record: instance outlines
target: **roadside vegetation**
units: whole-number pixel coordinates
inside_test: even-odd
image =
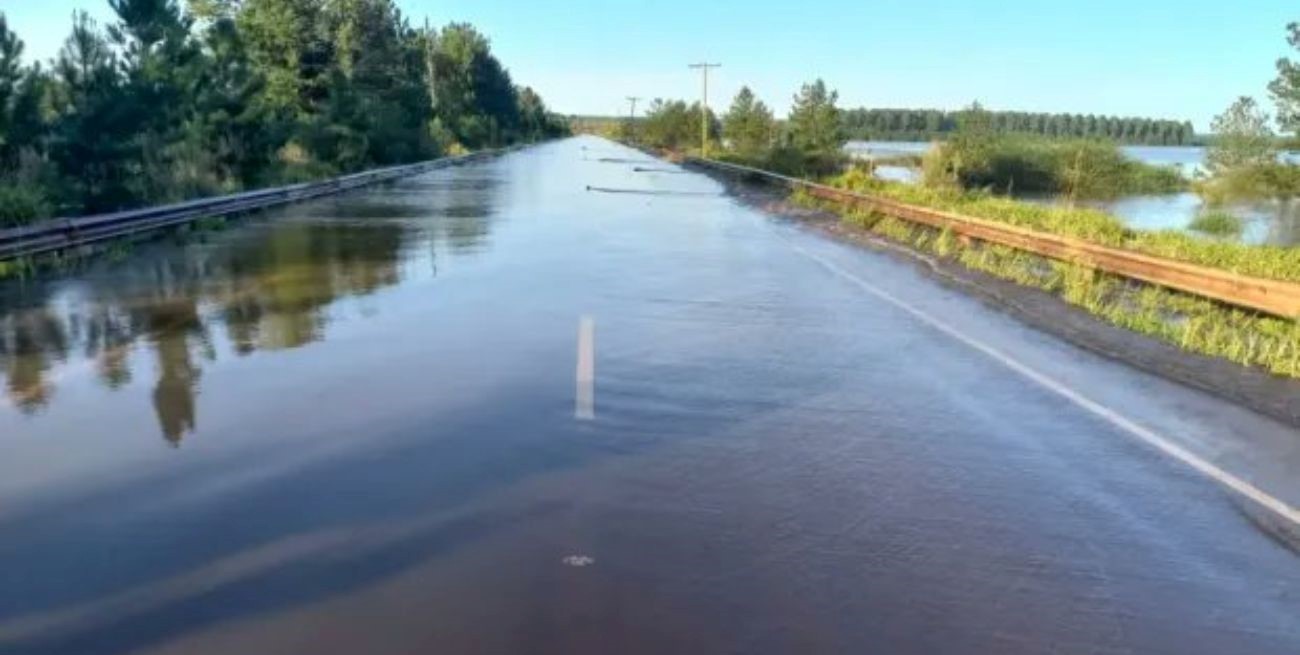
[[[116,18],[104,27],[77,11],[61,52],[50,62],[24,62],[24,44],[0,15],[0,226],[24,225],[49,216],[103,212],[330,176],[375,166],[397,164],[563,134],[568,128],[530,88],[518,86],[492,52],[487,38],[468,24],[413,28],[391,0],[188,0],[108,0]]]
[[[922,159],[923,180],[927,186],[986,190],[998,194],[1031,193],[1059,194],[1071,200],[1114,197],[1127,194],[1170,193],[1186,189],[1189,183],[1177,169],[1150,165],[1126,157],[1114,141],[1080,138],[1058,139],[999,133],[993,126],[993,114],[976,104],[960,114],[958,129],[949,140],[935,145]]]
[[[1300,248],[1246,245],[1236,241],[1245,224],[1227,210],[1214,205],[1189,225],[1189,232],[1129,229],[1119,218],[1073,201],[1136,194],[1174,193],[1192,188],[1209,198],[1291,198],[1300,184],[1300,167],[1282,162],[1277,149],[1286,139],[1270,130],[1270,120],[1249,99],[1240,101],[1215,122],[1206,172],[1193,181],[1174,168],[1148,165],[1125,157],[1118,143],[1182,144],[1192,140],[1190,124],[1151,121],[1112,122],[1073,118],[1051,119],[1066,127],[1021,129],[1033,115],[988,112],[977,104],[957,114],[925,117],[927,121],[940,120],[944,139],[920,159],[921,184],[882,181],[873,174],[880,162],[853,162],[842,155],[843,144],[861,114],[846,114],[836,107],[837,94],[819,81],[804,86],[794,100],[790,115],[782,122],[747,88],[740,91],[725,116],[709,119],[710,157],[811,179],[866,194],[1252,276],[1300,283]],[[1047,291],[1118,326],[1158,338],[1188,351],[1223,358],[1285,376],[1300,377],[1300,324],[1054,260],[997,245],[959,239],[951,233],[822,201],[797,192],[793,201],[840,213],[848,224],[995,276]],[[648,146],[681,152],[696,152],[700,136],[699,106],[658,101],[641,122],[624,121],[623,138]],[[1285,60],[1279,64],[1279,80],[1269,87],[1279,108],[1278,122],[1293,140],[1300,125],[1300,66]],[[1012,193],[1047,193],[1066,200],[1051,206],[1017,201]],[[1300,29],[1291,25],[1291,43],[1300,49]]]
[[[1285,160],[1281,155],[1282,148],[1300,146],[1300,61],[1282,57],[1276,64],[1277,75],[1267,88],[1276,110],[1276,115],[1270,115],[1253,97],[1241,96],[1213,122],[1214,135],[1207,157],[1206,174],[1197,184],[1197,190],[1210,204],[1219,205],[1242,200],[1284,202],[1295,202],[1300,196],[1300,166]],[[1288,45],[1300,52],[1300,21],[1287,25]]]
[[[677,151],[693,150],[698,152],[701,142],[702,112],[700,102],[690,103],[680,100],[654,99],[647,108],[643,119],[635,123],[628,122],[624,124],[624,137],[651,147]],[[717,117],[711,109],[707,115],[707,134],[712,151],[717,152],[721,126]]]
[[[827,184],[870,195],[1018,226],[1042,232],[1081,239],[1107,246],[1122,248],[1252,276],[1300,282],[1300,248],[1250,245],[1201,238],[1177,231],[1147,231],[1128,228],[1115,216],[1090,208],[1030,204],[978,191],[900,184],[877,179],[864,169],[854,169],[826,180]]]
[[[1012,282],[1046,291],[1115,325],[1168,342],[1190,352],[1226,359],[1245,366],[1254,366],[1280,376],[1300,378],[1300,322],[1266,316],[1156,286],[1140,284],[1079,265],[1057,261],[996,244],[964,242],[951,233],[897,219],[845,207],[796,193],[795,201],[840,213],[846,223],[918,250]]]
[[[1215,134],[1206,159],[1206,173],[1197,184],[1197,191],[1213,206],[1241,200],[1266,200],[1289,201],[1300,195],[1300,166],[1281,161],[1277,136],[1273,130],[1271,117],[1262,110],[1253,98],[1242,96],[1214,121]],[[1300,97],[1300,87],[1293,92]],[[1291,125],[1292,130],[1300,125]]]
[[[741,89],[721,119],[709,111],[707,131],[709,155],[725,160],[796,176],[815,177],[832,174],[842,169],[848,160],[842,150],[845,140],[837,102],[838,94],[819,79],[804,85],[794,97],[790,113],[784,121],[778,121],[768,107],[747,87]],[[662,150],[693,154],[700,154],[702,114],[698,103],[657,99],[650,104],[643,119],[624,121],[620,136],[624,141]]]

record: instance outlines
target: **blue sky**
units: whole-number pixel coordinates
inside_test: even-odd
[[[957,108],[977,99],[993,108],[1186,118],[1201,129],[1238,95],[1264,97],[1277,58],[1288,53],[1283,27],[1300,16],[1295,0],[1244,0],[1236,3],[1196,0],[1097,0],[1071,3],[1034,0],[825,0],[818,2],[703,0],[398,0],[414,22],[470,21],[487,33],[518,82],[535,86],[554,109],[568,113],[607,114],[626,111],[625,96],[698,98],[699,81],[686,63],[704,59],[721,62],[710,91],[713,105],[725,104],[743,83],[782,113],[801,82],[820,76],[841,92],[841,105]],[[72,9],[85,8],[106,16],[107,0],[0,0],[0,6],[37,58],[52,56],[66,33]]]

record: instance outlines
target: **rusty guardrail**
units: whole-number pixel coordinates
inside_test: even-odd
[[[184,202],[170,205],[75,218],[62,218],[47,220],[28,226],[0,230],[0,261],[75,248],[191,222],[200,218],[224,216],[249,212],[352,190],[360,187],[410,176],[440,168],[459,165],[492,157],[523,147],[513,147],[361,172],[318,182],[306,183]]]
[[[890,216],[952,232],[970,238],[1011,247],[1055,259],[1085,266],[1124,277],[1208,298],[1228,304],[1290,319],[1300,318],[1300,284],[1237,274],[1217,269],[1009,225],[871,196],[745,166],[709,159],[687,158],[688,163],[806,191],[815,197],[863,208]]]

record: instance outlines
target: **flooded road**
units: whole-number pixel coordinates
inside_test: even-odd
[[[1300,434],[1285,425],[1077,350],[930,280],[902,261],[833,243],[735,202],[713,181],[587,136],[273,213],[180,243],[159,242],[59,279],[0,287],[0,653],[793,653],[888,652],[1003,653],[1300,653],[1300,557],[1266,529],[1279,518],[1135,437],[1135,424],[1291,507],[1300,506]],[[1049,372],[1074,398],[1020,369]]]

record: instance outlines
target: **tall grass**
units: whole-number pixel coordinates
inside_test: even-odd
[[[1176,231],[1145,231],[1129,229],[1116,217],[1094,209],[1035,205],[981,192],[970,192],[949,188],[935,188],[882,181],[861,170],[852,170],[828,180],[832,185],[866,194],[1000,222],[1054,234],[1078,238],[1101,244],[1216,268],[1236,273],[1281,280],[1300,282],[1300,248],[1255,245],[1209,240]]]
[[[848,162],[848,157],[841,153],[809,153],[793,147],[776,146],[758,154],[744,154],[729,150],[711,151],[713,157],[722,161],[743,165],[790,176],[816,179],[841,172]]]
[[[1188,225],[1189,230],[1203,234],[1223,238],[1232,238],[1240,236],[1244,230],[1244,222],[1235,215],[1222,211],[1211,211],[1196,216]]]
[[[794,194],[795,202],[839,212],[846,223],[999,278],[1047,291],[1117,326],[1160,339],[1187,351],[1226,359],[1242,365],[1255,366],[1280,376],[1300,378],[1300,322],[1269,317],[1152,285],[1145,285],[1075,264],[1056,261],[1005,246],[959,240],[950,231],[940,230],[871,212],[822,201],[799,191]]]
[[[1195,190],[1210,204],[1219,205],[1233,201],[1267,199],[1286,200],[1300,197],[1300,166],[1275,162],[1267,164],[1248,165],[1219,171],[1211,177],[1196,181]]]

